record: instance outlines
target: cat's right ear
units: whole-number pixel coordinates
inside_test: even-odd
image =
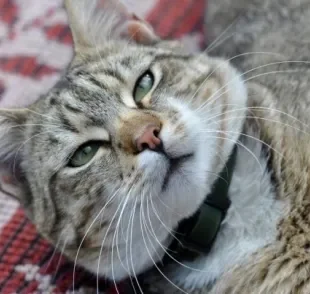
[[[22,143],[24,139],[24,132],[25,124],[29,111],[24,109],[0,109],[0,163],[5,163],[11,161],[15,157],[17,149],[19,148]]]
[[[65,0],[65,4],[69,19],[70,26],[73,36],[75,51],[79,52],[89,48],[96,48],[101,46],[111,40],[125,39],[129,42],[133,42],[146,45],[156,44],[160,39],[154,32],[151,26],[143,20],[128,11],[126,7],[121,2],[121,0]]]
[[[22,148],[25,140],[25,125],[29,111],[22,109],[11,109],[13,110],[0,109],[0,173],[1,179],[0,184],[0,188],[4,190],[9,194],[20,201],[23,197],[24,190],[21,183],[18,182],[19,178],[20,170],[20,159],[18,155]],[[5,170],[5,175],[2,174]]]

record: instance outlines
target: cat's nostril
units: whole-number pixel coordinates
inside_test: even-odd
[[[148,148],[149,147],[147,143],[142,143],[141,148],[142,146],[142,150],[139,151],[142,151]]]
[[[154,136],[158,138],[159,134],[159,129],[155,129],[153,132]]]
[[[137,138],[135,142],[137,150],[140,152],[144,151],[146,149],[155,150],[160,144],[161,146],[161,141],[159,137],[158,137],[160,132],[160,128],[154,125],[148,125],[144,130],[142,134]]]

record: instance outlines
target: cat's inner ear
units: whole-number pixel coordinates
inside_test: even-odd
[[[160,40],[158,36],[155,33],[152,27],[147,23],[135,15],[132,15],[132,19],[126,22],[123,27],[123,34],[124,36],[133,40],[137,43],[143,44],[146,45],[151,45],[156,43]]]
[[[75,50],[78,51],[89,48],[96,48],[101,46],[110,40],[115,40],[124,39],[130,42],[134,42],[145,45],[151,45],[159,41],[159,37],[154,32],[151,26],[135,15],[129,12],[125,6],[121,3],[121,0],[65,0],[66,9],[68,14],[70,26],[74,40]]]
[[[18,200],[22,199],[24,191],[22,182],[20,181],[21,177],[20,164],[20,154],[25,138],[24,136],[25,132],[25,125],[29,111],[27,110],[20,110],[16,109],[12,110],[6,110],[0,109],[0,188]]]

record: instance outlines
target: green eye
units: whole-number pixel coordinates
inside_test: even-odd
[[[133,94],[134,100],[138,103],[149,93],[152,88],[154,84],[154,78],[153,74],[149,71],[148,71],[139,78],[135,86]]]
[[[69,164],[67,164],[71,167],[80,167],[88,163],[96,154],[99,149],[103,144],[102,142],[88,142],[77,149],[70,159]]]

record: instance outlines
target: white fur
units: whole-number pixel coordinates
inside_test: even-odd
[[[275,194],[270,177],[270,173],[266,170],[267,166],[267,159],[265,154],[261,150],[262,144],[254,139],[247,138],[244,143],[246,148],[239,146],[236,165],[229,191],[229,197],[232,202],[227,215],[210,253],[190,263],[186,263],[186,266],[196,269],[196,271],[179,266],[169,273],[169,277],[177,284],[183,286],[187,289],[199,288],[213,282],[233,266],[245,262],[248,256],[274,240],[276,236],[276,226],[279,220],[286,212],[287,204],[275,199]]]

